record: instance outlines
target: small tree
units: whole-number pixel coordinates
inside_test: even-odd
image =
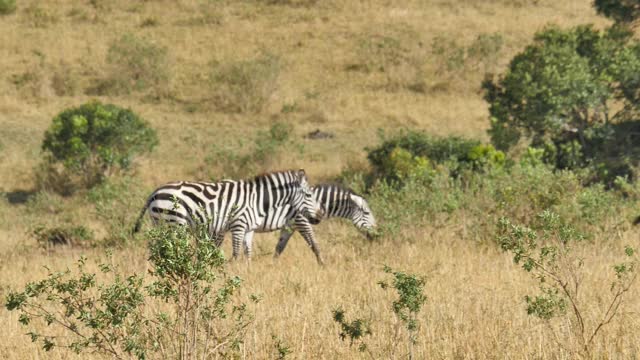
[[[570,315],[572,321],[571,332],[574,338],[569,340],[569,345],[577,344],[576,351],[588,356],[595,339],[602,329],[613,321],[620,312],[624,298],[637,279],[636,269],[638,261],[634,250],[628,246],[625,250],[627,261],[611,266],[615,277],[610,287],[611,297],[604,310],[594,319],[586,318],[593,311],[583,304],[580,290],[584,281],[584,260],[573,253],[583,237],[570,226],[563,223],[557,214],[546,211],[539,215],[535,229],[513,224],[507,219],[502,218],[499,223],[499,243],[503,250],[512,253],[514,262],[521,265],[523,269],[539,280],[540,293],[534,296],[525,296],[528,314],[539,318],[547,323],[555,317]]]
[[[158,141],[155,131],[143,120],[130,110],[121,108],[117,106],[93,101],[80,106],[63,111],[54,118],[52,124],[45,134],[42,148],[47,157],[47,161],[52,164],[60,164],[69,172],[79,177],[81,184],[86,187],[91,187],[116,172],[130,168],[132,160],[138,154],[151,151],[156,145]]]
[[[630,32],[619,27],[613,27],[603,31],[599,31],[590,26],[580,26],[566,31],[553,27],[537,33],[534,38],[534,42],[512,60],[506,73],[496,81],[488,79],[483,83],[491,117],[490,135],[495,146],[499,149],[506,150],[512,147],[524,136],[529,137],[533,146],[547,149],[547,158],[559,168],[578,168],[588,166],[601,173],[597,174],[599,179],[628,174],[640,149],[628,127],[636,128],[640,87],[640,43],[633,40]],[[605,167],[603,174],[599,167]]]

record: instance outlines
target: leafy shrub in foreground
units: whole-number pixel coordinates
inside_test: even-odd
[[[24,290],[7,294],[5,305],[9,311],[19,311],[19,323],[33,329],[28,334],[34,342],[39,342],[47,352],[55,348],[66,348],[76,353],[96,352],[120,359],[129,358],[168,358],[195,359],[230,355],[237,350],[251,321],[246,304],[238,301],[237,293],[242,280],[227,275],[224,268],[224,257],[211,241],[195,241],[187,229],[180,227],[157,227],[149,233],[150,246],[151,278],[138,275],[124,275],[109,261],[99,264],[100,275],[87,270],[85,258],[78,260],[77,271],[51,272],[45,279],[27,284]],[[64,332],[62,336],[52,335],[60,331]],[[47,327],[35,326],[41,322]]]
[[[151,151],[157,143],[156,133],[147,123],[130,110],[121,108],[114,105],[97,102],[90,102],[76,108],[72,108],[62,112],[55,117],[52,124],[46,132],[42,146],[49,163],[60,164],[70,173],[79,177],[82,186],[91,187],[118,171],[128,169],[134,157],[139,154]]]
[[[538,216],[532,228],[513,224],[505,218],[500,219],[498,240],[503,250],[511,253],[515,264],[519,264],[539,282],[540,293],[534,296],[525,296],[528,314],[547,322],[556,317],[570,315],[575,326],[569,327],[574,339],[560,339],[571,348],[575,346],[577,351],[588,358],[594,340],[601,330],[612,322],[621,313],[623,300],[637,279],[638,260],[635,250],[629,247],[625,249],[626,261],[612,266],[615,277],[610,288],[610,299],[605,301],[604,306],[593,322],[588,318],[594,309],[587,309],[579,299],[579,290],[585,278],[582,270],[585,266],[584,259],[574,253],[583,238],[574,228],[564,223],[557,214],[546,211]]]
[[[407,332],[407,353],[399,357],[413,359],[414,357],[413,348],[417,341],[417,336],[420,329],[419,321],[417,316],[427,299],[424,292],[425,279],[419,275],[394,270],[385,265],[382,271],[393,276],[391,283],[384,281],[377,282],[383,290],[394,288],[399,297],[391,303],[391,308],[396,319],[395,336],[390,339],[391,344],[386,348],[387,352],[374,354],[367,346],[365,338],[373,335],[371,323],[365,319],[359,318],[350,321],[346,319],[345,311],[340,307],[333,310],[333,319],[340,327],[339,337],[343,341],[348,339],[350,347],[359,342],[358,348],[359,352],[367,352],[371,358],[397,358],[396,353],[400,344],[400,333],[403,327]]]

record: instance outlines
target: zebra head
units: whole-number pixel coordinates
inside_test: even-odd
[[[294,207],[299,212],[303,214],[311,224],[318,224],[324,216],[324,211],[316,199],[312,189],[309,184],[307,177],[304,170],[300,169],[297,173],[298,181],[300,185],[300,197],[295,202]]]
[[[356,194],[353,193],[349,194],[352,204],[351,219],[354,225],[359,229],[363,231],[367,232],[367,234],[372,233],[376,226],[376,222],[372,212],[369,206],[367,201],[362,197]]]

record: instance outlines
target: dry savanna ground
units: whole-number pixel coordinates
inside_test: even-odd
[[[73,222],[93,228],[99,238],[107,232],[93,206],[75,197],[66,198],[46,193],[29,196],[36,186],[34,170],[41,158],[40,147],[44,131],[60,110],[94,99],[129,107],[158,129],[159,148],[137,161],[135,177],[146,191],[165,181],[222,176],[220,165],[209,159],[217,147],[246,148],[255,135],[278,120],[292,125],[299,151],[285,151],[261,166],[266,170],[304,166],[313,181],[332,179],[347,165],[365,163],[364,147],[377,144],[377,129],[417,128],[438,135],[461,135],[484,139],[489,120],[479,85],[486,73],[500,73],[513,55],[529,42],[533,33],[548,24],[568,26],[584,23],[607,24],[593,11],[590,0],[491,0],[337,1],[331,0],[153,1],[17,1],[17,11],[0,17],[0,231],[0,296],[48,274],[46,269],[65,269],[82,254],[94,260],[102,256],[104,248],[64,248],[42,251],[31,234],[35,226]],[[420,315],[420,333],[414,349],[415,358],[512,359],[572,359],[569,324],[558,319],[551,328],[526,314],[523,296],[536,291],[536,283],[491,242],[479,244],[458,237],[464,224],[452,223],[436,228],[426,224],[403,230],[404,242],[388,239],[370,244],[347,222],[333,221],[320,224],[317,233],[328,266],[320,268],[298,234],[278,262],[271,258],[277,235],[256,235],[256,255],[250,267],[240,261],[227,266],[245,280],[242,294],[260,294],[263,300],[251,309],[256,317],[239,354],[244,358],[277,358],[274,336],[291,349],[290,359],[368,357],[340,339],[338,326],[331,320],[331,311],[341,305],[349,316],[369,319],[374,333],[365,341],[373,353],[402,356],[407,343],[394,333],[398,323],[390,309],[394,293],[382,290],[377,282],[389,278],[382,270],[383,265],[425,276],[427,301]],[[629,231],[599,238],[581,250],[585,265],[581,302],[591,311],[586,314],[587,325],[593,328],[609,299],[613,265],[624,245],[638,242],[637,232]],[[108,60],[109,47],[128,33],[160,48],[162,76],[149,80],[153,86],[125,91],[107,87],[122,71]],[[598,357],[614,359],[636,358],[640,352],[638,289],[633,289],[616,321],[604,329],[593,348]],[[15,314],[2,309],[0,315],[0,359],[74,358],[61,350],[46,353],[27,337]],[[255,85],[244,98],[224,98],[215,79],[216,68],[253,59],[267,59]],[[140,244],[114,250],[115,262],[128,271],[144,273],[148,266],[146,248]],[[334,138],[311,140],[302,136],[315,128],[335,134]]]

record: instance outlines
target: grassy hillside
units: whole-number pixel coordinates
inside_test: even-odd
[[[603,27],[608,21],[596,16],[590,1],[515,0],[463,1],[432,0],[394,1],[270,0],[29,1],[18,0],[15,13],[0,16],[0,208],[0,296],[46,275],[48,270],[68,267],[82,254],[94,259],[103,255],[103,247],[41,249],[32,234],[36,227],[74,223],[94,230],[96,239],[123,230],[154,186],[175,179],[210,179],[228,175],[225,155],[252,152],[257,137],[276,122],[291,125],[293,144],[261,164],[259,170],[305,167],[313,182],[332,179],[346,166],[366,164],[364,147],[377,145],[379,128],[389,133],[406,126],[436,135],[460,135],[486,140],[488,110],[479,86],[486,73],[500,73],[536,31],[551,23],[568,26],[590,22]],[[340,339],[330,311],[339,306],[376,324],[369,348],[388,355],[396,321],[389,309],[394,297],[376,284],[384,278],[383,265],[426,275],[427,303],[420,314],[421,334],[415,349],[417,358],[572,358],[539,321],[527,316],[522,297],[538,288],[535,282],[492,243],[466,235],[472,226],[489,226],[488,201],[479,189],[477,206],[451,217],[441,213],[380,242],[368,243],[347,223],[337,221],[320,224],[317,235],[329,266],[320,269],[298,234],[279,261],[270,260],[278,235],[256,234],[254,262],[249,266],[241,262],[230,264],[228,269],[246,280],[242,292],[262,294],[264,300],[254,309],[255,321],[241,350],[242,358],[276,358],[273,334],[292,350],[291,359],[366,357]],[[81,193],[66,198],[46,191],[37,193],[34,169],[40,161],[42,136],[56,113],[94,98],[133,109],[157,129],[160,142],[156,151],[138,161],[131,183],[113,192],[122,198],[117,205],[102,207],[94,194]],[[618,214],[610,233],[600,233],[580,253],[589,265],[581,299],[595,310],[606,305],[611,266],[619,257],[621,247],[637,242],[637,233],[622,224],[631,213]],[[628,358],[640,352],[638,289],[633,289],[621,320],[604,330],[593,349],[604,358]],[[64,351],[45,352],[29,341],[15,314],[0,309],[0,358],[70,358]],[[114,249],[115,261],[130,271],[145,273],[147,252],[143,243]],[[133,43],[141,45],[155,62],[141,65]],[[316,129],[335,134],[332,138],[313,140],[303,136]],[[559,322],[557,338],[567,334],[571,324]],[[113,60],[123,54],[134,54],[125,61]],[[595,323],[597,315],[589,314],[589,324]]]

